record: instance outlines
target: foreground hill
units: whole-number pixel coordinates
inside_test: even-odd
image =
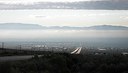
[[[0,65],[0,72],[3,73],[128,73],[128,56],[126,55],[90,55],[81,55],[83,54],[77,55],[73,55],[65,53],[46,53],[48,54],[43,54],[43,56],[41,57],[37,57],[39,56],[35,55],[34,58],[27,60],[20,61],[8,62],[1,62]]]

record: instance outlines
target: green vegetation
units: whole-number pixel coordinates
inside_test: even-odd
[[[38,55],[36,55],[31,59],[22,61],[8,62],[0,63],[0,73],[128,73],[128,56],[124,55],[81,55],[83,54],[77,55],[73,55],[65,53],[47,53],[43,55],[41,56],[43,57],[38,57]]]

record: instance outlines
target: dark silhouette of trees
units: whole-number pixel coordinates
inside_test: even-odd
[[[83,54],[77,55],[73,55],[65,53],[46,53],[40,57],[37,55],[35,55],[32,59],[20,61],[10,62],[4,62],[0,63],[0,73],[128,73],[128,56],[126,55],[81,55]]]

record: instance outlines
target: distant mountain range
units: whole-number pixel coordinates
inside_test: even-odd
[[[42,29],[42,26],[35,24],[29,24],[17,23],[0,23],[0,29]]]
[[[99,30],[128,30],[128,27],[123,26],[119,26],[107,25],[98,25],[100,26],[95,26],[89,27],[86,29]]]
[[[100,0],[102,1],[86,1],[72,2],[41,2],[30,4],[14,4],[4,3],[0,3],[0,10],[6,10],[10,9],[8,10],[12,9],[10,10],[23,9],[87,9],[91,10],[89,9],[98,10],[128,10],[128,0],[107,0],[109,1],[105,0]]]
[[[128,30],[128,27],[123,26],[119,26],[105,25],[100,25],[88,27],[78,27],[64,26],[52,26],[46,27],[48,26],[43,26],[36,24],[30,24],[16,23],[0,23],[0,30],[43,30],[50,29],[65,30]]]

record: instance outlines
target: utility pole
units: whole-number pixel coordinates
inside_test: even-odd
[[[20,46],[22,45],[19,45],[20,51],[22,47]]]
[[[2,49],[4,49],[4,42],[2,42]]]
[[[22,48],[20,44],[19,47],[20,52]]]

